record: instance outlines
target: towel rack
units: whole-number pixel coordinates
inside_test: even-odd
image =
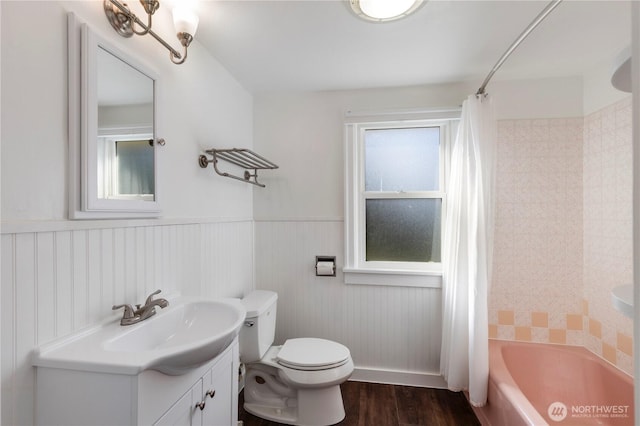
[[[211,162],[216,173],[221,176],[243,181],[261,187],[265,187],[265,185],[258,182],[258,170],[273,169],[278,169],[277,165],[248,149],[230,148],[232,149],[214,149],[206,150],[205,153],[211,155],[213,159],[208,159],[206,155],[199,155],[199,164],[201,168],[205,168]],[[238,176],[225,172],[221,172],[218,168],[218,162],[219,158],[230,163],[245,169],[243,177]],[[253,170],[252,174],[249,170]]]

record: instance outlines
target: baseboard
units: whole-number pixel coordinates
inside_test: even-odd
[[[433,373],[418,373],[398,371],[356,368],[349,380],[353,381],[377,383],[433,388],[446,389],[447,387],[446,381],[439,374]]]

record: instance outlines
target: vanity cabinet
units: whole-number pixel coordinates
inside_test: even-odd
[[[211,369],[164,414],[154,425],[161,426],[168,426],[189,425],[193,426],[208,425],[235,425],[237,421],[237,399],[234,403],[231,392],[224,392],[231,380],[235,379],[233,372],[237,370],[236,365],[229,363],[232,359],[222,359],[221,365],[217,365]],[[235,406],[235,410],[230,409]]]
[[[136,375],[117,374],[44,367],[36,367],[36,422],[42,425],[195,425],[228,426],[237,424],[238,390],[237,374],[239,366],[238,341],[237,336],[231,345],[218,356],[205,364],[182,375],[172,376],[152,370],[146,370]]]

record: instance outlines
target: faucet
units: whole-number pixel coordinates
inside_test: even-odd
[[[153,299],[153,297],[161,292],[161,290],[157,290],[150,294],[147,298],[144,305],[137,304],[135,310],[130,304],[116,305],[112,306],[112,310],[116,310],[124,307],[123,317],[119,323],[123,326],[135,324],[144,320],[156,314],[155,307],[166,308],[170,303],[165,299],[161,298],[157,299]]]

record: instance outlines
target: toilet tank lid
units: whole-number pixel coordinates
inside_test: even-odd
[[[262,290],[255,290],[242,299],[242,303],[246,311],[246,318],[255,318],[263,313],[277,301],[277,293],[272,291]]]

